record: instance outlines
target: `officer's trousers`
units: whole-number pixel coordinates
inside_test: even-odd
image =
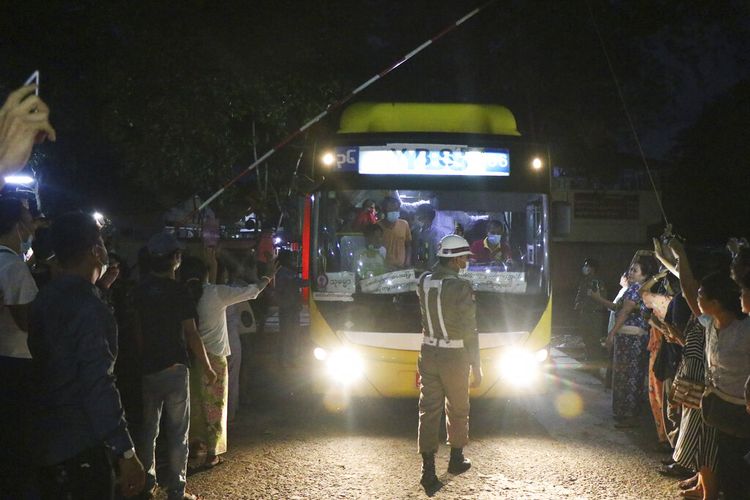
[[[468,443],[469,416],[469,361],[467,352],[464,348],[454,349],[423,345],[418,364],[421,381],[419,408],[418,449],[420,453],[436,452],[439,444],[440,419],[445,408],[447,440],[450,447],[461,448]]]

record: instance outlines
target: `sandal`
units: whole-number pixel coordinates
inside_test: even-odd
[[[682,490],[686,490],[694,488],[698,483],[699,479],[698,475],[696,475],[692,477],[678,482],[678,487]]]
[[[224,459],[218,455],[214,455],[212,456],[207,456],[202,468],[205,469],[210,469],[215,467],[224,463]]]

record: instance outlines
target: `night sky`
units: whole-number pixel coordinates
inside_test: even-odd
[[[33,162],[46,184],[45,201],[51,211],[95,204],[113,210],[134,211],[170,206],[196,192],[206,197],[253,157],[253,128],[258,153],[382,69],[475,7],[477,1],[389,1],[383,0],[307,2],[277,1],[102,2],[62,0],[54,2],[9,0],[0,8],[0,52],[4,65],[0,78],[3,94],[21,84],[34,69],[42,71],[41,95],[51,106],[59,143],[42,147]],[[610,2],[573,0],[554,2],[500,1],[368,89],[358,100],[483,102],[507,105],[515,114],[522,134],[551,144],[561,166],[580,168],[588,175],[603,175],[609,158],[636,151],[587,6],[594,14],[648,156],[673,166],[665,174],[670,181],[689,170],[692,177],[667,199],[678,208],[686,189],[706,203],[725,202],[728,188],[736,201],[748,189],[744,173],[747,132],[726,124],[746,122],[750,111],[744,107],[750,64],[750,18],[747,2]],[[295,157],[335,128],[335,115],[271,162],[271,182],[282,191]],[[712,176],[696,174],[690,162],[705,152],[705,161],[719,163],[728,143],[739,149],[725,177],[713,180],[726,186],[718,191],[705,188]],[[247,206],[253,179],[221,201],[218,207]],[[717,231],[742,231],[748,211],[741,207],[734,222]],[[705,142],[698,153],[691,150],[697,136]],[[706,126],[705,114],[712,113],[713,133]],[[730,206],[721,206],[716,214],[728,213]]]

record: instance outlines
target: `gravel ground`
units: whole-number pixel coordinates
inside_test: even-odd
[[[437,498],[464,498],[553,499],[566,498],[613,499],[653,499],[678,498],[675,481],[658,476],[656,468],[664,455],[649,451],[655,442],[654,426],[645,414],[640,428],[626,431],[613,429],[610,414],[610,395],[596,378],[579,370],[568,369],[555,381],[548,396],[521,401],[472,402],[471,442],[465,451],[475,465],[460,477],[445,473],[449,450],[443,446],[438,455],[438,474],[445,485],[433,495]],[[273,499],[422,498],[427,496],[419,485],[420,459],[416,451],[416,400],[358,401],[344,414],[330,416],[312,397],[286,394],[256,401],[254,407],[246,408],[230,431],[230,449],[222,466],[188,477],[188,490],[210,499],[269,498]]]

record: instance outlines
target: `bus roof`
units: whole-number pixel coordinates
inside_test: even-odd
[[[515,118],[509,109],[498,105],[489,105],[454,103],[377,103],[364,102],[353,104],[345,109],[341,115],[339,133],[367,133],[414,132],[460,133],[519,136]]]

